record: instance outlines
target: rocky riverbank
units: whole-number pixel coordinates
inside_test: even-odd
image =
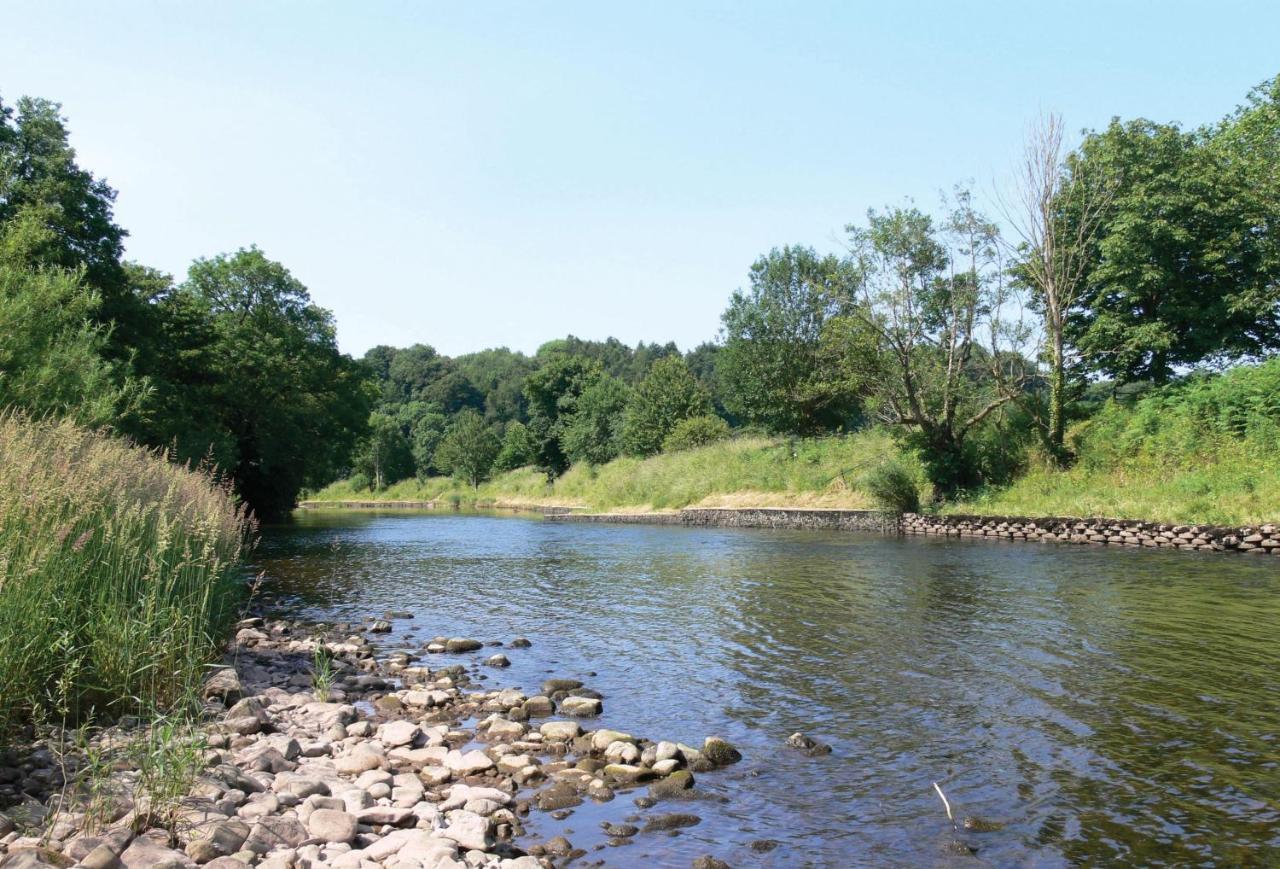
[[[699,823],[688,802],[699,795],[694,777],[740,760],[740,753],[726,741],[710,736],[701,747],[640,738],[618,730],[583,727],[603,713],[604,699],[575,678],[548,679],[536,694],[479,688],[481,669],[499,672],[529,641],[483,643],[467,638],[436,638],[419,653],[380,650],[370,636],[385,632],[400,612],[361,625],[332,628],[256,618],[241,622],[223,666],[213,672],[202,690],[207,719],[196,738],[199,770],[167,804],[140,770],[125,763],[94,779],[65,774],[69,763],[47,748],[0,760],[0,800],[10,807],[0,817],[0,867],[83,866],[92,869],[205,866],[217,869],[257,866],[281,869],[408,867],[528,869],[606,863],[562,836],[531,842],[523,821],[534,811],[564,819],[586,801],[618,801],[617,819],[603,824],[608,841],[595,847],[624,847],[638,836],[665,834]],[[97,748],[130,737],[113,730],[97,738]],[[692,865],[710,869],[724,863],[690,854]]]

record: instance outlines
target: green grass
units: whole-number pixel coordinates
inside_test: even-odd
[[[456,499],[460,503],[512,505],[556,504],[578,506],[598,511],[670,510],[693,505],[716,506],[782,506],[868,508],[872,501],[858,483],[869,470],[887,459],[899,459],[925,490],[922,466],[914,457],[903,456],[893,439],[884,431],[866,431],[847,436],[816,439],[788,439],[745,437],[644,459],[621,458],[599,467],[575,466],[549,487],[543,474],[529,468],[509,472],[481,485],[476,492],[442,478],[402,481],[376,494],[354,491],[345,480],[311,496],[315,501]]]
[[[248,523],[229,491],[206,474],[173,465],[164,456],[64,422],[27,420],[16,414],[0,415],[0,699],[0,742],[28,724],[82,722],[166,709],[195,692],[206,664],[224,640],[243,586],[238,577]]]
[[[1108,403],[1093,418],[1074,427],[1070,438],[1079,460],[1068,471],[1053,470],[1038,462],[1012,486],[947,508],[949,512],[1042,516],[1097,516],[1170,522],[1236,525],[1280,522],[1280,358],[1255,366],[1241,366],[1219,376],[1199,376],[1155,392],[1131,404]]]

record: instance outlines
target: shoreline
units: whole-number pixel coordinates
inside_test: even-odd
[[[110,795],[104,806],[80,801],[50,811],[39,824],[19,831],[9,811],[0,814],[0,865],[113,867],[178,866],[364,869],[368,867],[552,869],[589,854],[561,835],[532,843],[522,821],[535,810],[562,821],[584,802],[607,803],[629,793],[637,798],[620,802],[616,821],[602,824],[609,839],[594,848],[623,847],[648,834],[660,834],[698,824],[696,777],[737,762],[742,755],[725,740],[709,735],[701,748],[631,735],[594,724],[608,701],[576,678],[549,678],[536,693],[485,687],[480,673],[495,674],[532,643],[522,638],[498,641],[437,637],[415,652],[381,649],[374,638],[408,613],[387,613],[358,625],[328,626],[254,616],[238,623],[223,662],[205,680],[199,775],[171,806],[162,806],[136,784],[139,770],[128,766],[91,783],[90,796]],[[26,765],[14,765],[11,772],[51,784],[50,802],[61,787],[56,768],[41,767],[54,754],[37,742]],[[796,734],[797,749],[820,753],[823,747]],[[705,869],[727,865],[706,855],[692,862]],[[643,828],[623,818],[644,809]],[[118,740],[122,732],[108,727],[103,742]]]
[[[477,507],[490,510],[538,513],[548,520],[598,524],[636,524],[705,527],[803,530],[830,530],[1079,545],[1100,545],[1280,556],[1280,525],[1270,524],[1235,526],[1159,522],[1112,518],[992,516],[969,514],[892,514],[871,510],[783,507],[689,507],[667,512],[590,512],[582,508],[564,506],[505,504]],[[313,502],[300,503],[299,510],[346,509],[396,510],[401,509],[454,510],[437,502],[361,501]],[[409,508],[403,504],[428,505]]]

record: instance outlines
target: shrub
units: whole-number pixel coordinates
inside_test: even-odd
[[[349,478],[348,482],[351,489],[355,492],[367,491],[371,489],[371,481],[368,475],[362,472],[356,472]]]
[[[919,493],[916,480],[899,462],[889,460],[876,465],[863,476],[860,486],[870,497],[877,507],[882,511],[897,514],[917,512],[920,504]]]
[[[701,415],[678,421],[663,442],[663,452],[673,452],[695,448],[729,438],[730,433],[729,425],[722,419],[713,415]]]
[[[32,421],[13,413],[0,416],[0,693],[0,741],[22,725],[43,720],[74,722],[164,708],[193,695],[208,662],[225,639],[243,588],[240,558],[250,524],[228,489],[209,474],[173,465],[160,453],[136,447],[102,433],[51,420]]]

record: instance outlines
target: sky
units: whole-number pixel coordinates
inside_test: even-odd
[[[758,255],[786,243],[842,250],[845,224],[862,220],[867,209],[911,201],[930,210],[956,182],[971,182],[992,213],[1016,161],[1027,125],[1043,111],[1060,112],[1071,130],[1102,127],[1114,116],[1198,125],[1223,117],[1259,82],[1280,73],[1280,2],[1253,2],[818,2],[301,2],[0,1],[0,99],[42,96],[62,103],[81,163],[118,189],[116,218],[128,230],[127,257],[182,277],[191,260],[255,244],[288,267],[336,317],[340,348],[357,356],[376,344],[428,343],[450,356],[498,345],[528,352],[561,335],[679,343],[684,350],[717,336],[720,313]]]

